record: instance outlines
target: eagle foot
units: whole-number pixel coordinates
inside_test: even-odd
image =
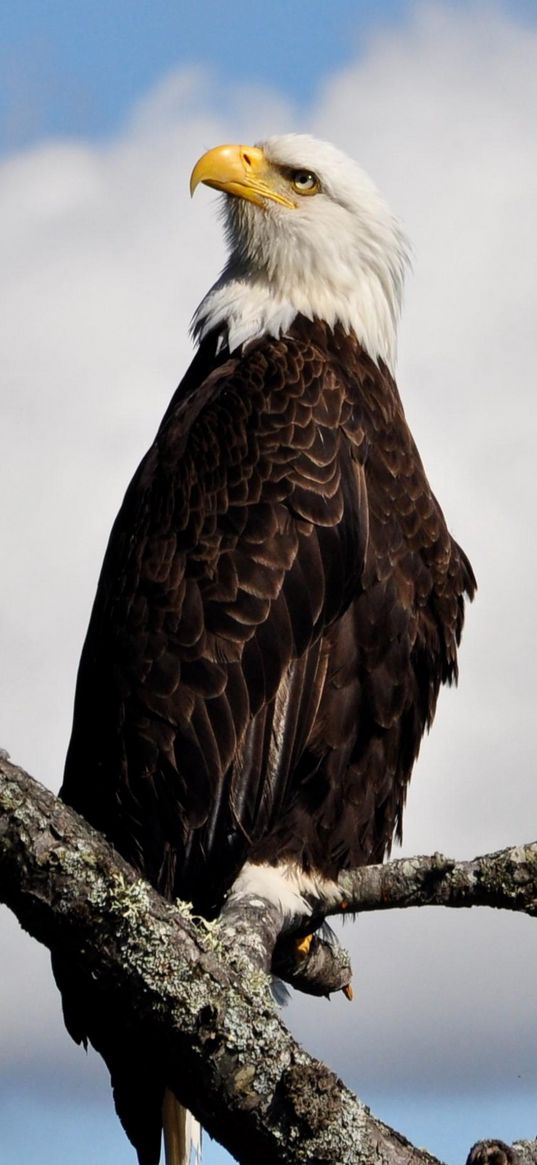
[[[310,950],[313,939],[313,934],[309,934],[296,940],[296,950],[297,954],[307,956]]]
[[[272,962],[272,972],[287,984],[304,993],[327,997],[334,992],[342,990],[348,999],[353,998],[351,985],[352,969],[349,955],[340,945],[330,928],[325,923],[322,928],[314,933],[309,933],[305,936],[287,935],[277,943]]]

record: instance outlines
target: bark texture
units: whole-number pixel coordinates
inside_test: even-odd
[[[456,861],[437,853],[430,856],[394,860],[382,866],[365,867],[344,873],[339,878],[343,901],[331,914],[347,911],[363,911],[431,905],[455,907],[485,906],[517,911],[537,917],[537,842],[505,849],[467,861]]]
[[[103,991],[122,983],[122,1023],[145,1027],[152,1035],[167,1066],[169,1084],[209,1131],[245,1165],[379,1165],[404,1165],[411,1154],[415,1165],[437,1165],[436,1159],[378,1121],[326,1067],[306,1054],[287,1032],[272,1001],[269,988],[266,933],[244,945],[237,943],[237,926],[197,921],[184,904],[170,905],[136,874],[94,830],[29,776],[3,758],[0,762],[0,898],[14,910],[24,928],[49,947],[59,944],[83,965],[87,974],[97,978]],[[535,847],[522,847],[524,859],[513,867],[528,883],[528,868],[536,865]],[[526,1141],[524,1148],[514,1147],[524,1165],[536,1165],[535,1145]],[[272,939],[276,918],[268,929]],[[535,873],[532,904],[535,910]],[[508,876],[503,866],[502,886]]]

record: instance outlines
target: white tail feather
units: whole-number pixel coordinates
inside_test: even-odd
[[[189,1111],[181,1105],[171,1090],[166,1088],[163,1101],[162,1114],[166,1165],[190,1165],[192,1154],[196,1165],[201,1165],[201,1127]]]

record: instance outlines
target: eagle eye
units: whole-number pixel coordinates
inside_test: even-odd
[[[311,171],[300,169],[292,172],[291,177],[291,184],[296,192],[303,195],[311,195],[320,192],[320,182],[316,175]]]

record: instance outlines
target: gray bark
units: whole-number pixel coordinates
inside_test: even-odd
[[[167,1070],[169,1085],[215,1138],[245,1165],[373,1165],[406,1165],[410,1153],[416,1165],[438,1165],[436,1159],[378,1121],[325,1066],[306,1054],[286,1031],[269,992],[269,948],[282,921],[275,917],[254,936],[248,927],[248,945],[237,944],[238,919],[209,925],[194,918],[185,904],[168,904],[122,860],[97,832],[34,780],[5,759],[0,759],[0,899],[13,909],[25,929],[50,948],[57,946],[83,966],[105,992],[121,986],[121,1021],[152,1032]],[[535,847],[523,847],[524,859],[514,867],[513,884],[528,883],[527,868],[535,863]],[[524,1149],[514,1147],[525,1165],[537,1165],[536,1144],[526,1142]],[[352,909],[359,909],[347,886],[341,888]],[[506,862],[502,863],[502,896],[507,894]],[[427,902],[435,902],[434,885],[428,884]]]
[[[440,854],[392,861],[382,866],[371,866],[343,873],[339,880],[344,904],[329,912],[334,913],[432,905],[453,907],[485,906],[523,912],[537,917],[537,842],[513,847],[466,861],[456,861]]]

